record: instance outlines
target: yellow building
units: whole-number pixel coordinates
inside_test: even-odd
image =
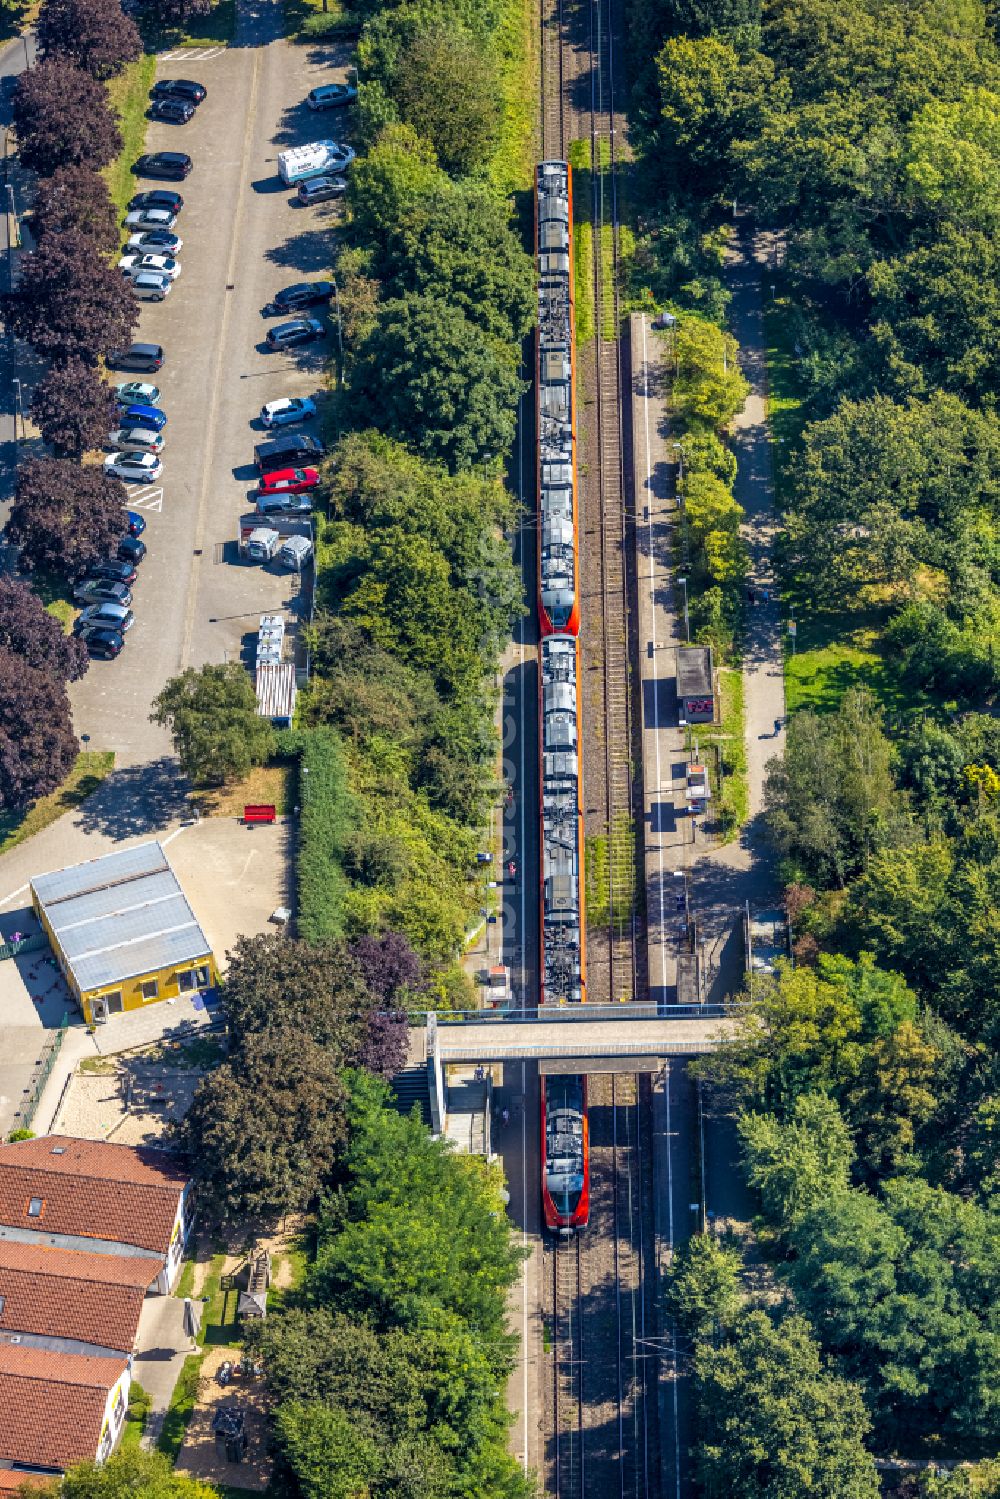
[[[219,979],[214,956],[159,842],[154,841],[32,879],[32,902],[68,984],[89,1024],[99,1024],[118,1013],[144,1008],[150,1003],[210,989]]]

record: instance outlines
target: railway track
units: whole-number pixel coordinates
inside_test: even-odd
[[[581,632],[585,679],[584,766],[587,834],[595,851],[588,886],[592,909],[588,927],[588,998],[593,1002],[641,1000],[645,989],[635,822],[643,804],[635,770],[640,761],[632,666],[634,600],[629,559],[632,519],[627,501],[623,394],[627,381],[620,330],[618,182],[621,118],[616,112],[617,30],[621,0],[541,0],[542,143],[544,156],[586,153],[589,184],[578,170],[579,215],[590,221],[592,250],[589,266],[577,261],[577,306],[585,299],[593,308],[595,338],[577,346],[583,618]]]
[[[586,1476],[584,1434],[583,1351],[583,1318],[581,1276],[581,1240],[579,1236],[571,1241],[555,1245],[551,1251],[553,1288],[552,1313],[553,1375],[552,1408],[553,1412],[552,1469],[554,1492],[558,1499],[584,1499]]]

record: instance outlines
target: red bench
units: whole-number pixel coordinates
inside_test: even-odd
[[[276,820],[276,806],[272,804],[246,804],[244,808],[242,821],[244,825],[251,826],[258,824],[273,824]]]

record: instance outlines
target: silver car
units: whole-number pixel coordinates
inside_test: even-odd
[[[162,433],[136,426],[116,429],[110,433],[107,440],[108,446],[124,453],[148,453],[156,455],[162,452],[164,441]]]

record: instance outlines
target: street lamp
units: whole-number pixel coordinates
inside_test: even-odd
[[[25,424],[23,411],[22,394],[22,386],[19,378],[13,377],[13,383],[15,390],[15,441],[18,441],[18,418],[20,421],[20,427],[21,435],[25,434]]]
[[[682,487],[684,476],[684,470],[683,447],[679,441],[674,441],[671,446],[679,454],[677,459],[679,470],[678,482]],[[683,491],[681,491],[681,503],[683,507]]]
[[[687,582],[686,576],[678,576],[675,581],[683,587],[684,607],[684,617],[686,642],[690,645],[690,633]]]

